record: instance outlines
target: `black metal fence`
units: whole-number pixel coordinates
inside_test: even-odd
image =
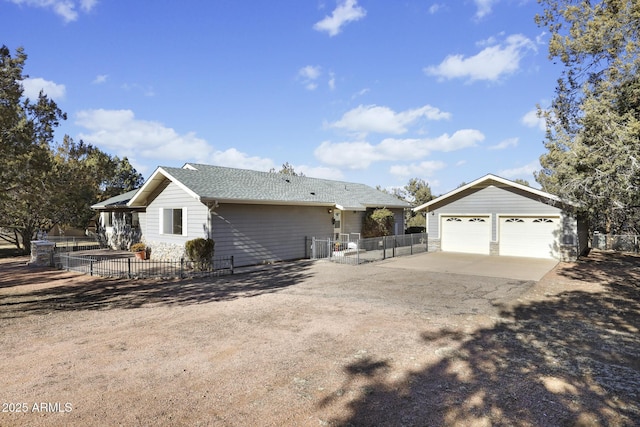
[[[91,275],[115,278],[175,278],[198,277],[209,277],[233,274],[234,270],[234,261],[233,256],[214,257],[211,264],[206,267],[185,259],[175,260],[140,260],[130,257],[123,257],[119,258],[84,255],[75,255],[70,252],[61,252],[54,255],[54,262],[57,267],[69,271],[74,271]]]
[[[640,252],[640,236],[631,234],[627,235],[613,235],[594,233],[592,237],[591,247],[594,249],[619,251],[622,252],[632,252],[636,253]]]
[[[368,262],[376,261],[399,256],[410,255],[427,251],[427,233],[417,233],[413,234],[408,234],[360,239],[358,238],[351,240],[346,239],[340,240],[311,238],[311,259],[327,259],[334,262],[356,265]]]
[[[79,251],[100,249],[104,247],[96,238],[88,237],[62,237],[48,236],[45,240],[55,243],[55,252],[75,252]]]

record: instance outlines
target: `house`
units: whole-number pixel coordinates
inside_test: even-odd
[[[428,250],[472,253],[505,256],[515,256],[572,260],[586,251],[588,244],[588,232],[586,222],[572,214],[572,206],[563,203],[557,196],[494,175],[489,174],[415,208],[414,212],[426,212],[426,227],[428,235]]]
[[[138,190],[133,190],[113,197],[93,205],[90,207],[99,212],[99,219],[96,221],[99,225],[94,232],[104,239],[106,244],[114,249],[129,249],[130,245],[140,240],[141,236],[140,217],[144,215],[144,208],[131,208],[127,204]]]
[[[120,202],[127,200],[123,207],[128,211],[137,212],[142,241],[151,247],[152,257],[158,259],[176,259],[184,256],[184,242],[197,238],[214,238],[216,255],[233,255],[235,264],[239,266],[306,257],[311,237],[332,237],[337,238],[360,233],[367,209],[385,207],[394,213],[395,234],[404,233],[404,210],[410,205],[393,196],[362,184],[190,163],[181,168],[158,167],[141,188],[132,194],[122,195]],[[117,206],[106,202],[98,206],[103,212],[114,211]]]

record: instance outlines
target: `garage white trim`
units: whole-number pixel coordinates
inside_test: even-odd
[[[490,254],[491,226],[491,215],[475,215],[471,216],[455,215],[444,215],[440,217],[441,223],[441,251],[472,253],[481,254]]]
[[[561,234],[561,222],[559,216],[500,216],[499,223],[499,255],[528,257],[554,259],[558,257],[558,252],[559,246],[558,242]]]

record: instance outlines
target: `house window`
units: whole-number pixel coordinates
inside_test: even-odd
[[[178,208],[176,209],[162,209],[161,214],[162,234],[166,234],[183,235],[183,219],[184,217],[182,208]]]
[[[470,217],[469,222],[486,222],[484,218],[471,218]]]

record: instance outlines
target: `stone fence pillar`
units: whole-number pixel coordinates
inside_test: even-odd
[[[55,247],[55,243],[50,241],[42,240],[35,240],[31,242],[31,258],[27,265],[36,267],[47,266],[51,266],[51,257],[54,251]]]

